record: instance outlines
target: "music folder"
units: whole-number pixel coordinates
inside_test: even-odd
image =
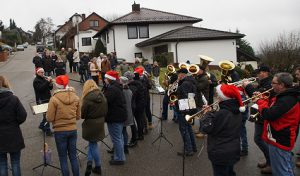
[[[47,112],[48,108],[48,103],[43,103],[45,104],[42,104],[31,106],[32,107],[32,111],[34,115]]]

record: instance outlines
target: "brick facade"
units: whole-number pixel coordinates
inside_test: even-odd
[[[109,22],[107,21],[98,15],[94,12],[91,14],[86,18],[79,24],[79,31],[85,31],[89,29],[93,29],[97,31],[98,31],[104,27]],[[98,26],[96,27],[90,26],[90,21],[98,21]]]

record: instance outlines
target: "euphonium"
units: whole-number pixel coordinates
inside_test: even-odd
[[[235,67],[235,65],[231,62],[227,60],[224,60],[219,62],[219,66],[221,69],[221,81],[226,84],[229,82],[231,82],[231,77],[229,75],[229,71],[234,69]]]
[[[189,64],[185,63],[179,63],[179,69],[184,69],[182,68],[188,69],[189,68]]]
[[[188,67],[188,72],[193,75],[197,74],[198,73],[200,69],[198,65],[194,64],[190,64]]]

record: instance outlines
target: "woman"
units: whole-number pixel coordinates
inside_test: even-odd
[[[105,138],[104,123],[108,108],[106,99],[96,84],[93,80],[87,80],[83,87],[82,104],[81,111],[82,113],[81,118],[84,119],[82,126],[82,137],[89,142],[88,147],[88,160],[86,169],[85,176],[89,176],[92,172],[97,174],[101,174],[101,164],[100,155],[98,147],[97,142],[102,140]],[[93,159],[95,163],[95,166],[92,170],[92,165]]]
[[[98,67],[95,56],[91,61],[89,68],[90,68],[91,75],[92,79],[96,82],[97,86],[99,83],[99,75],[98,73],[99,71]]]
[[[8,171],[7,156],[8,152],[10,155],[12,170],[12,176],[21,176],[20,163],[21,151],[25,146],[24,141],[21,130],[19,126],[21,124],[26,120],[27,114],[23,106],[18,98],[14,95],[10,88],[8,81],[4,76],[0,76],[0,135],[0,176],[8,176]]]
[[[79,98],[76,94],[73,88],[68,87],[69,78],[65,75],[61,75],[56,78],[56,85],[57,89],[54,93],[49,102],[47,114],[47,121],[53,123],[54,135],[60,162],[61,170],[63,176],[69,176],[68,161],[67,162],[68,155],[71,164],[73,176],[79,176],[79,169],[76,150],[77,134],[76,120],[80,120],[80,107]]]
[[[65,68],[66,67],[65,63],[62,59],[61,56],[58,55],[54,65],[55,65],[55,75],[57,76],[64,75],[66,73]]]

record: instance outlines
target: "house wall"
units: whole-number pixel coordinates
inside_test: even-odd
[[[258,64],[257,61],[248,61],[244,62],[240,62],[240,63],[242,67],[240,68],[245,69],[245,66],[250,64],[251,66],[252,64],[253,69],[257,69],[258,68]]]
[[[232,62],[236,63],[237,59],[236,52],[236,43],[235,39],[228,39],[226,40],[217,40],[201,41],[179,42],[177,46],[178,59],[178,63],[182,62],[186,62],[186,60],[188,60],[192,63],[197,64],[201,63],[199,58],[198,55],[206,55],[216,60],[209,65],[218,65],[219,61],[224,60],[234,61]],[[174,52],[174,60],[176,63],[176,43],[172,42],[169,47],[169,52]]]
[[[82,52],[86,52],[91,53],[95,48],[95,47],[97,40],[92,38],[92,36],[93,36],[98,32],[94,30],[88,30],[86,31],[80,31],[79,36],[79,50],[82,54]],[[93,45],[89,46],[82,46],[82,38],[87,38],[85,37],[90,37],[91,39],[91,44]],[[75,48],[78,49],[77,43],[78,39],[77,35],[75,35],[74,38]]]
[[[111,28],[114,29],[115,33],[115,47],[118,59],[119,58],[124,58],[129,62],[134,62],[134,54],[142,52],[142,54],[144,58],[152,60],[152,48],[148,47],[142,48],[136,48],[135,44],[156,36],[171,30],[181,27],[188,26],[192,26],[192,23],[176,23],[172,24],[149,24],[149,38],[143,39],[128,39],[127,29],[127,25],[116,25]],[[113,31],[109,29],[109,43],[107,43],[107,52],[113,52],[114,50]]]
[[[79,30],[81,31],[85,31],[91,28],[90,25],[90,21],[93,20],[98,21],[98,27],[91,27],[95,30],[99,30],[98,31],[103,28],[106,24],[106,22],[103,18],[99,17],[96,13],[93,13],[90,15],[82,21],[79,25]]]

